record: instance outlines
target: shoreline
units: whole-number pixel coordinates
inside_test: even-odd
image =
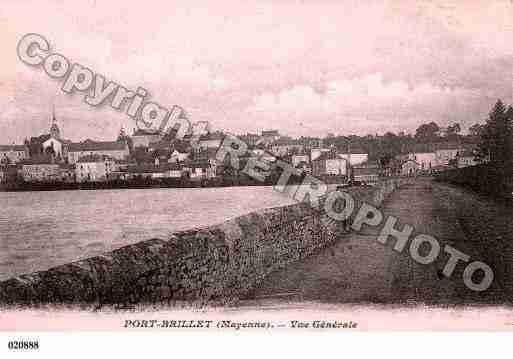
[[[209,180],[155,179],[119,180],[115,181],[91,182],[84,182],[80,183],[70,182],[34,182],[0,183],[0,192],[29,192],[52,191],[93,190],[133,189],[172,188],[214,188],[237,187],[258,187],[275,186],[278,180],[273,178],[263,182],[244,178],[240,179],[220,178]],[[336,176],[323,179],[326,184],[341,184],[346,183],[345,177],[340,177]],[[291,177],[286,185],[301,185],[303,182],[303,177]]]

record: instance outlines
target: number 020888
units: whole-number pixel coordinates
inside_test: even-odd
[[[39,349],[39,342],[37,341],[9,341],[8,344],[8,349],[11,350],[35,350]]]

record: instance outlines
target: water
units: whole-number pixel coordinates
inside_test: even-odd
[[[292,199],[275,191],[270,187],[232,187],[226,188],[170,189],[33,192],[0,192],[0,281],[12,276],[46,269],[73,261],[97,255],[101,253],[146,239],[165,236],[176,231],[220,223],[231,218],[260,209],[285,205],[295,203]]]

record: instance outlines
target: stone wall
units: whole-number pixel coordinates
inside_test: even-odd
[[[215,305],[234,301],[243,296],[268,274],[297,260],[305,257],[337,240],[339,224],[333,221],[326,221],[327,216],[322,209],[314,209],[304,202],[293,205],[263,210],[232,219],[218,225],[175,233],[168,238],[148,240],[124,247],[102,255],[60,266],[44,271],[18,276],[0,283],[0,303],[22,305],[43,303],[90,304],[96,305],[142,303],[172,304],[176,301],[197,301],[204,304]],[[354,188],[348,190],[356,200],[379,206],[389,193],[402,183],[404,179],[389,179],[372,188]]]

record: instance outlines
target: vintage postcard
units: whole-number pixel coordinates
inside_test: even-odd
[[[0,227],[0,331],[11,333],[50,331],[111,331],[124,335],[136,333],[303,333],[339,333],[398,330],[433,331],[511,331],[513,324],[513,2],[509,0],[259,1],[124,1],[2,0],[0,7]],[[9,334],[8,351],[37,351],[42,343]]]

